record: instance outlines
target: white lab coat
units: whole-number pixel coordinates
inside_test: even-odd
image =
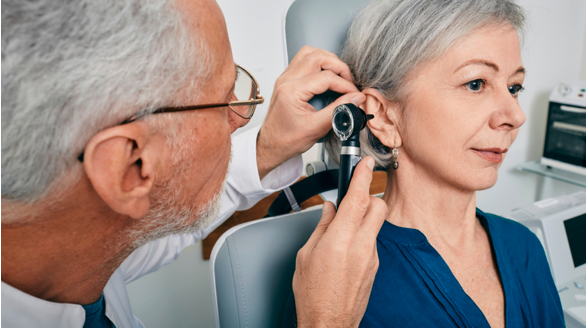
[[[260,181],[256,163],[256,141],[259,128],[257,127],[246,132],[233,139],[233,156],[226,182],[226,189],[222,197],[222,207],[218,219],[206,230],[191,235],[173,235],[144,245],[130,255],[113,274],[104,289],[106,308],[106,316],[119,328],[143,327],[142,323],[133,315],[125,285],[174,261],[184,248],[201,240],[223,222],[235,211],[249,208],[264,197],[293,183],[301,176],[302,162],[301,156],[291,159],[277,168]],[[85,312],[81,305],[49,302],[29,295],[7,284],[2,281],[2,316],[1,323],[3,328],[16,327],[83,327],[85,319]]]

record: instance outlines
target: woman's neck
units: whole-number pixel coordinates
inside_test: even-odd
[[[432,245],[436,246],[441,244],[456,249],[469,245],[474,241],[476,234],[481,227],[475,215],[475,192],[459,189],[449,184],[423,168],[419,168],[408,163],[403,164],[397,171],[389,171],[386,189],[383,198],[389,206],[389,212],[387,220],[397,226],[416,229],[423,233]]]

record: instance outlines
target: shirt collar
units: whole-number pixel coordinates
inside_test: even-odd
[[[416,229],[409,228],[397,226],[393,224],[386,220],[383,225],[379,233],[378,238],[383,238],[391,241],[398,242],[404,244],[409,244],[413,245],[420,244],[428,244],[428,241],[426,237],[423,233]],[[486,214],[477,208],[476,211],[476,216],[480,221],[483,226],[489,234],[489,229],[488,222]]]
[[[56,303],[40,299],[25,293],[3,282],[1,286],[2,302],[2,317],[1,315],[2,326],[11,327],[62,327],[66,328],[73,327],[82,327],[85,321],[85,312],[81,305],[65,303]]]

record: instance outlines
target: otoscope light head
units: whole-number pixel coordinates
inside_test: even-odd
[[[366,125],[366,122],[374,117],[373,115],[366,115],[364,111],[351,103],[348,103],[337,106],[334,111],[332,121],[333,130],[337,137],[342,141],[344,141],[353,136],[358,134]]]

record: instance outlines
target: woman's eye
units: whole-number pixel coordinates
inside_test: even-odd
[[[508,90],[513,96],[517,96],[518,93],[524,90],[523,86],[519,84],[516,84],[509,87],[508,86]]]
[[[485,83],[482,79],[478,79],[466,83],[465,86],[469,87],[467,88],[473,91],[477,91],[481,90],[481,89]]]

